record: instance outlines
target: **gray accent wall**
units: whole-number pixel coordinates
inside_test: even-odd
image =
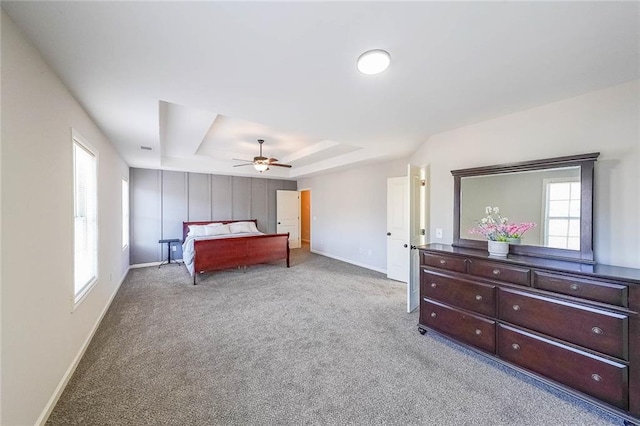
[[[297,190],[297,181],[217,175],[134,168],[130,168],[130,221],[130,264],[141,264],[166,260],[167,252],[166,244],[159,244],[157,240],[175,238],[182,239],[182,221],[189,221],[258,219],[258,230],[268,233],[276,233],[276,190]],[[177,250],[172,253],[172,258],[181,259],[182,255],[180,244],[176,244]]]

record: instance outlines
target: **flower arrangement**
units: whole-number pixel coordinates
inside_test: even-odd
[[[491,241],[506,241],[512,238],[521,238],[524,233],[537,225],[532,222],[525,222],[517,224],[508,224],[508,218],[502,216],[498,207],[487,206],[485,210],[486,216],[477,221],[478,226],[469,230],[468,233],[481,235]]]

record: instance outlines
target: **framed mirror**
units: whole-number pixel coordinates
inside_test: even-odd
[[[512,228],[510,254],[570,260],[593,264],[593,180],[594,164],[600,153],[578,155],[451,171],[454,178],[454,225],[453,246],[482,249],[487,249],[487,238],[482,231],[484,218],[491,215]]]

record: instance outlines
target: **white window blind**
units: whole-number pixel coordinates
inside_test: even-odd
[[[122,181],[122,246],[124,250],[129,244],[129,184],[127,180],[123,178]]]
[[[75,302],[77,302],[97,279],[97,162],[96,155],[87,147],[74,137],[73,146],[74,178],[74,277]]]

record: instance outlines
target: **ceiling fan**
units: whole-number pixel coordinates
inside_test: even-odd
[[[239,161],[244,161],[246,164],[237,164],[232,167],[238,167],[242,166],[253,165],[255,169],[261,173],[268,170],[272,166],[291,168],[291,165],[277,163],[278,160],[275,158],[270,158],[264,157],[262,151],[262,147],[264,140],[258,138],[258,142],[260,146],[260,155],[255,157],[251,160],[234,159],[232,160]]]

